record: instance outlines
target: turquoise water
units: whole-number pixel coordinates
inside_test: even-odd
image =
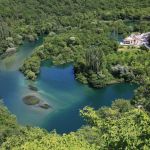
[[[17,53],[14,54],[9,57],[4,58],[6,59],[0,60],[0,70],[4,71],[5,70],[9,71],[16,70],[21,66],[26,58],[31,55],[34,49],[35,48],[40,45],[41,45],[43,41],[43,37],[40,37],[38,41],[34,42],[30,42],[30,43],[26,41],[24,43],[22,47],[21,45]]]
[[[76,130],[83,125],[83,121],[79,114],[79,110],[88,105],[93,107],[96,109],[103,106],[110,106],[113,100],[117,98],[124,98],[128,99],[132,98],[134,89],[138,86],[132,84],[119,84],[108,86],[104,88],[96,90],[91,88],[86,85],[81,84],[74,79],[73,66],[70,64],[56,67],[47,62],[42,64],[39,77],[36,82],[32,82],[25,79],[23,75],[18,71],[18,67],[23,63],[23,60],[31,54],[34,48],[42,43],[42,39],[41,39],[35,43],[29,43],[27,42],[21,47],[19,52],[11,57],[1,61],[0,70],[0,96],[4,98],[4,103],[12,113],[16,115],[19,123],[25,125],[39,126],[48,130],[56,129],[58,133],[66,133]],[[39,97],[48,103],[52,108],[45,110],[41,108],[32,106],[28,106],[23,103],[22,98],[27,95],[35,95]],[[28,85],[32,85],[38,88],[37,92],[33,91],[28,88]]]

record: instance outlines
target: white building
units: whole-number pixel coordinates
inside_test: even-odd
[[[147,44],[148,44],[148,37],[150,36],[150,32],[146,33],[142,33],[144,34],[136,33],[132,34],[128,37],[123,40],[124,41],[119,44],[121,45],[125,45],[129,46],[127,45],[134,46],[141,46]]]

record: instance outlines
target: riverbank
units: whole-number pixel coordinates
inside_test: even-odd
[[[115,78],[112,74],[108,74],[108,78],[109,79],[105,80],[105,75],[101,79],[101,75],[94,73],[94,72],[89,75],[87,75],[87,73],[79,73],[75,70],[76,68],[73,64],[73,63],[62,64],[60,65],[53,64],[53,63],[52,59],[48,59],[48,57],[43,55],[43,57],[41,58],[35,56],[38,54],[34,53],[32,58],[32,56],[31,55],[30,62],[28,58],[24,64],[26,65],[26,62],[30,64],[30,66],[36,66],[36,68],[34,70],[37,72],[32,72],[32,70],[30,75],[30,71],[26,71],[27,75],[26,77],[31,80],[36,81],[36,80],[40,74],[40,69],[44,61],[45,62],[51,62],[47,64],[50,64],[49,67],[53,66],[58,67],[65,66],[71,64],[73,65],[73,72],[76,80],[81,83],[87,85],[88,85],[93,88],[102,88],[106,86],[115,84],[120,83],[135,83],[137,84],[141,82],[139,81],[138,83],[139,78],[138,80],[134,79],[132,80],[123,79],[126,78],[122,76],[120,79],[119,76]],[[35,64],[34,58],[35,58],[36,62]],[[21,68],[21,71],[23,71],[23,68]],[[106,71],[107,73],[109,72],[107,71]],[[132,52],[134,52],[133,50]],[[48,55],[47,53],[46,55]],[[85,74],[85,76],[83,75]],[[44,60],[45,59],[47,60]]]
[[[20,69],[27,79],[36,81],[40,73],[40,68],[43,61],[50,59],[54,65],[66,64],[72,62],[74,67],[75,78],[79,81],[92,87],[96,88],[100,88],[113,83],[125,81],[124,82],[132,83],[134,81],[141,83],[143,79],[143,74],[145,80],[149,75],[148,67],[148,63],[144,63],[144,59],[148,61],[149,53],[146,51],[138,50],[140,51],[132,50],[122,52],[118,51],[118,43],[109,37],[108,38],[108,34],[112,33],[111,29],[109,25],[103,25],[108,28],[106,33],[96,33],[91,30],[83,29],[79,30],[74,28],[67,31],[62,32],[53,34],[49,34],[45,39],[43,43],[40,47],[36,48],[34,52],[30,57],[26,59],[24,63]],[[99,38],[99,42],[92,45],[92,43],[97,41]],[[85,38],[85,30],[87,35],[89,38]],[[91,45],[89,49],[89,45]]]
[[[39,46],[43,43],[43,38],[45,37],[41,36],[38,40],[34,42],[24,41],[23,45],[20,45],[16,52],[12,54],[11,55],[6,57],[2,59],[0,59],[0,66],[1,70],[19,70],[19,69],[23,64],[26,58],[30,57],[34,52],[34,49]]]
[[[41,63],[40,73],[36,81],[32,82],[25,79],[25,78],[20,72],[15,69],[11,69],[11,67],[16,68],[18,65],[15,67],[13,65],[8,68],[4,72],[1,68],[0,77],[0,84],[1,82],[0,91],[0,95],[4,98],[4,103],[12,113],[16,115],[19,123],[23,125],[40,126],[38,127],[44,128],[50,131],[55,128],[59,133],[67,133],[71,131],[75,131],[83,125],[83,121],[79,115],[79,109],[81,109],[85,106],[88,105],[96,109],[103,106],[109,106],[114,99],[121,98],[129,99],[133,97],[133,91],[136,87],[136,85],[124,84],[111,85],[101,89],[95,89],[91,88],[86,85],[81,84],[75,80],[73,69],[72,65],[59,66],[55,66],[51,65],[51,61],[47,63]],[[23,96],[30,95],[35,91],[46,103],[50,104],[51,108],[47,110],[32,106],[31,107],[25,104],[22,100]],[[16,58],[20,58],[18,62],[22,63],[22,56],[21,52],[23,52],[23,56],[27,56],[32,53],[33,49],[40,44],[40,40],[39,43],[34,42],[34,46],[32,45],[33,43],[25,43],[22,48],[22,50],[18,51],[19,56]],[[28,54],[24,55],[24,52],[27,52],[27,50],[30,50]],[[67,124],[68,120],[73,124]],[[28,85],[32,85],[32,87]]]

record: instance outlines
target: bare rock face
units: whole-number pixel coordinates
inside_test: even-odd
[[[29,34],[27,37],[27,38],[30,42],[34,42],[34,41],[38,40],[38,38],[37,34]]]
[[[71,41],[75,41],[77,39],[74,37],[70,37],[69,40]]]
[[[7,48],[6,53],[15,53],[17,49],[14,47],[12,48]]]

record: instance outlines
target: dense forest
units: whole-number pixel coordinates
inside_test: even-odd
[[[119,32],[123,32],[127,33],[134,30],[137,31],[144,31],[149,29],[149,22],[146,22],[150,19],[149,16],[150,12],[149,5],[149,0],[139,1],[141,0],[129,0],[125,2],[118,0],[112,1],[114,0],[105,0],[107,1],[99,0],[101,1],[96,0],[90,1],[92,0],[83,0],[85,1],[77,0],[68,0],[62,1],[50,0],[52,1],[46,0],[45,1],[39,0],[30,0],[25,1],[15,0],[0,0],[0,24],[1,22],[0,30],[0,34],[1,50],[0,54],[4,53],[8,47],[13,47],[17,45],[22,43],[22,40],[26,38],[32,41],[36,39],[38,35],[45,33],[49,33],[51,31],[57,32],[62,32],[69,29],[74,27],[82,29],[85,29],[85,27],[91,28],[91,26],[97,26],[97,30],[101,30],[99,22],[111,23],[111,20],[113,25],[110,25],[112,30],[117,26],[120,30]],[[135,25],[135,29],[131,26],[127,29],[124,23],[120,23],[119,20],[140,21]]]
[[[135,83],[139,84],[139,88],[135,92],[133,99],[129,102],[125,100],[121,99],[114,101],[111,107],[104,107],[94,111],[93,108],[87,107],[80,111],[80,115],[84,118],[86,125],[74,132],[68,134],[58,135],[56,130],[49,132],[43,129],[28,126],[26,127],[19,125],[15,116],[11,115],[2,102],[0,105],[0,149],[5,150],[42,150],[40,149],[49,150],[49,149],[56,150],[78,150],[103,150],[110,149],[114,150],[118,149],[122,150],[141,149],[147,150],[150,149],[150,60],[150,51],[144,47],[137,48],[128,46],[126,51],[119,51],[120,47],[118,41],[134,32],[150,32],[150,0],[96,0],[7,0],[0,0],[0,57],[8,57],[10,50],[14,50],[26,40],[33,41],[38,40],[38,37],[45,35],[43,44],[34,50],[34,52],[30,57],[26,59],[20,70],[26,77],[27,79],[36,80],[40,72],[40,68],[42,61],[50,59],[54,65],[59,65],[69,63],[73,63],[75,78],[80,82],[95,88],[100,88],[110,84],[124,82]]]

